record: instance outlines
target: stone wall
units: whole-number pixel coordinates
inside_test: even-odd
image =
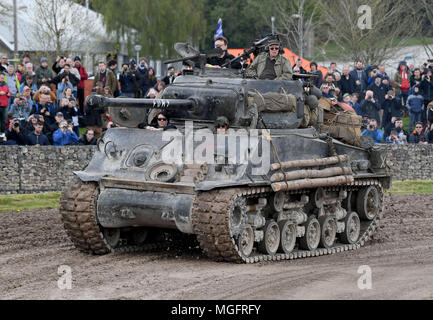
[[[387,145],[386,147],[388,151],[388,159],[390,160],[391,164],[393,180],[433,180],[433,144],[423,145],[416,145],[410,144],[408,145]]]
[[[52,191],[60,191],[65,184],[69,182],[73,175],[73,171],[81,170],[86,167],[96,149],[96,146],[37,147],[0,146],[0,174],[1,178],[0,189],[0,194],[21,193],[34,193]],[[404,145],[400,146],[394,145],[383,145],[388,151],[388,158],[392,165],[393,180],[433,180],[433,145]]]
[[[34,193],[52,191],[60,191],[67,182],[71,180],[74,171],[84,169],[89,162],[96,148],[95,146],[77,146],[59,147],[49,146],[45,147],[15,146],[0,146],[0,174],[1,178],[0,189],[0,193],[4,194],[15,193]]]

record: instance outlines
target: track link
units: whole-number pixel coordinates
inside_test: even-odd
[[[246,257],[241,254],[234,238],[231,233],[229,225],[229,211],[234,200],[240,197],[248,198],[262,196],[273,191],[271,188],[255,187],[249,188],[234,188],[215,190],[208,192],[202,192],[198,194],[193,204],[192,220],[194,231],[197,235],[200,246],[209,257],[217,261],[224,261],[240,263],[254,263],[264,261],[272,261],[287,260],[332,254],[345,251],[358,249],[363,246],[369,240],[376,230],[382,217],[383,211],[383,206],[381,205],[379,213],[372,221],[368,222],[364,221],[361,225],[361,233],[357,242],[353,244],[344,244],[336,243],[331,249],[319,248],[313,251],[309,251],[296,249],[290,254],[284,254],[266,255],[255,252],[251,256]],[[383,192],[380,181],[373,179],[364,179],[345,186],[327,188],[330,190],[338,190],[345,189],[349,191],[362,187],[374,185],[378,186],[383,205]],[[297,190],[291,193],[301,193],[308,192],[311,190]]]
[[[63,190],[60,200],[60,212],[65,229],[72,242],[80,251],[97,255],[101,255],[113,252],[120,252],[125,253],[130,252],[149,251],[163,249],[169,246],[169,242],[146,243],[140,246],[128,245],[121,244],[113,249],[104,238],[97,220],[96,213],[96,203],[99,192],[98,183],[90,182],[83,182],[76,176],[69,186]]]

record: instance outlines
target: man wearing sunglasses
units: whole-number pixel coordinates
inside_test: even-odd
[[[277,39],[269,40],[267,48],[270,49],[258,55],[248,69],[245,75],[249,78],[252,78],[264,80],[291,80],[293,72],[289,60],[280,54],[280,43]]]

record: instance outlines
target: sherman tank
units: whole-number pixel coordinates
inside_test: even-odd
[[[212,260],[242,263],[303,258],[357,249],[365,245],[377,228],[382,214],[384,190],[390,187],[390,176],[385,154],[370,144],[350,144],[334,138],[322,130],[324,110],[318,106],[320,91],[309,83],[308,76],[296,76],[290,81],[245,79],[240,70],[204,68],[205,55],[181,45],[181,61],[200,62],[200,67],[185,71],[155,99],[110,98],[94,95],[87,98],[88,107],[107,108],[118,127],[108,129],[98,143],[97,149],[86,170],[75,172],[74,182],[61,193],[60,210],[66,231],[77,248],[90,254],[104,254],[117,251],[156,247],[164,242],[157,236],[161,231],[195,235],[201,248]],[[138,128],[140,123],[146,123],[162,109],[170,116],[170,122],[177,128],[170,130],[148,130]],[[229,130],[216,133],[215,120],[222,115],[229,121]]]

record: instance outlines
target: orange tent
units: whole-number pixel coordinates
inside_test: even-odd
[[[292,66],[294,65],[299,56],[294,53],[290,50],[286,48],[284,48],[284,53],[283,55],[287,58],[288,58]],[[236,57],[242,54],[245,50],[246,49],[228,49],[229,53]],[[305,70],[310,71],[310,65],[311,61],[307,60],[308,59],[301,58],[302,64],[302,66]],[[328,69],[324,67],[320,66],[318,68],[322,73],[324,77],[328,72]]]

